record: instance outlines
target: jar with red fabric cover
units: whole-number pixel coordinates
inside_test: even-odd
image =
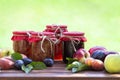
[[[66,25],[46,25],[46,30],[45,28],[44,32],[54,32],[55,34],[56,39],[55,42],[56,40],[55,48],[54,59],[55,61],[59,61],[62,60],[62,56],[63,52],[62,54],[63,50],[63,42],[60,40],[58,39],[62,36],[63,32],[68,32],[67,27]]]
[[[19,52],[17,53],[25,54],[27,57],[28,53],[29,50],[30,46],[30,45],[28,41],[29,36],[30,38],[30,33],[33,31],[15,31],[14,30],[13,35],[11,39],[13,42],[13,48],[14,52]]]
[[[51,38],[54,37],[54,33],[46,32],[42,33],[44,32],[33,32],[32,34],[31,32],[31,37],[29,39],[30,44],[31,42],[31,47],[30,52],[32,53],[29,53],[28,57],[32,59],[34,61],[42,61],[46,58],[52,58],[53,60],[54,54],[54,43]]]
[[[63,60],[66,64],[68,61],[66,59],[67,57],[72,58],[74,53],[77,52],[75,51],[81,48],[84,48],[84,43],[86,40],[85,36],[84,38],[84,33],[82,32],[63,32],[63,36],[61,37],[61,41],[63,41],[63,48],[64,46],[63,55]]]

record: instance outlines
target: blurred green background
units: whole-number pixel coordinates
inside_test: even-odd
[[[11,42],[12,31],[17,30],[27,30],[42,31],[44,30],[46,25],[49,24],[65,24],[68,26],[68,30],[71,31],[76,31],[85,32],[85,35],[88,41],[85,44],[85,48],[88,49],[91,47],[99,45],[100,46],[104,46],[109,50],[111,50],[120,51],[120,0],[0,0],[0,48],[4,48],[5,49],[7,48],[12,49],[12,40]]]

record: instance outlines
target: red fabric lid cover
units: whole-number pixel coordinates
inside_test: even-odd
[[[28,40],[30,41],[28,42],[37,42],[42,40],[42,36],[41,38],[42,34],[43,36],[42,32],[33,32],[32,31],[31,36]]]
[[[64,41],[68,41],[72,39],[73,40],[79,40],[84,42],[88,40],[84,37],[84,33],[82,32],[63,32],[63,37],[60,38],[60,40]]]
[[[66,37],[61,37],[60,40],[63,41],[67,41],[74,40],[78,40],[84,42],[88,41],[87,40],[84,36],[80,37],[70,37],[72,38],[68,37],[70,38]]]
[[[39,37],[37,36],[54,36],[55,38],[55,33],[51,32],[33,32],[32,31],[31,36]]]
[[[20,35],[27,35],[27,32],[25,31],[13,31],[13,34]]]
[[[57,28],[58,27],[63,28],[67,28],[67,26],[65,25],[56,25],[52,24],[54,25],[46,25],[46,28]]]
[[[63,32],[63,35],[68,36],[84,36],[84,32]]]
[[[55,38],[55,33],[51,32],[43,32],[43,35],[48,36],[54,36]]]
[[[30,35],[28,34],[32,34],[30,33],[34,31],[13,31],[13,35],[11,39],[11,40],[15,41],[24,40],[28,40],[28,38]]]
[[[32,34],[31,32],[31,37],[29,39],[30,42],[34,42],[41,41],[43,37],[44,36],[48,36],[50,38],[55,38],[55,37],[54,33],[50,32],[33,32]]]
[[[46,25],[46,30],[45,28],[44,32],[55,32],[56,30],[57,29],[58,29],[57,31],[58,32],[60,32],[60,29],[62,30],[62,32],[67,32],[68,30],[67,31],[67,26],[65,25]],[[59,28],[60,28],[59,30],[58,27]]]
[[[41,36],[44,34],[41,32],[32,32],[31,34],[31,38],[33,35],[34,37]]]

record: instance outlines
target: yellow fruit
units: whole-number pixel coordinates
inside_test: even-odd
[[[91,58],[86,58],[85,63],[86,65],[91,66],[92,66],[92,61],[93,63],[94,59],[90,57]]]
[[[108,56],[106,57],[104,62],[105,70],[110,73],[120,73],[120,54],[108,54],[110,55],[106,55]]]
[[[0,58],[4,57],[5,56],[9,56],[10,55],[10,51],[8,50],[4,50],[0,49]]]

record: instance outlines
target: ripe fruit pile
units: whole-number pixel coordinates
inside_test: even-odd
[[[70,62],[72,63],[68,63],[67,67],[66,68],[66,69],[71,70],[75,73],[75,72],[79,72],[85,70],[91,70],[98,71],[105,70],[110,73],[120,73],[120,65],[119,67],[120,61],[120,54],[117,52],[111,51],[107,51],[107,49],[101,46],[97,46],[90,48],[88,51],[84,49],[80,49],[74,53],[73,59],[76,59]],[[67,59],[70,60],[72,59]]]
[[[22,68],[22,65],[26,65],[25,66],[31,63],[32,61],[32,60],[28,58],[24,58],[20,60],[16,60],[14,66],[15,64],[15,67],[19,70],[23,69]]]
[[[32,70],[39,70],[46,69],[48,67],[52,67],[54,63],[53,59],[49,58],[45,58],[44,61],[45,62],[37,62],[33,61],[29,58],[28,58],[23,54],[18,53],[14,53],[9,56],[0,58],[0,69],[4,70],[11,69],[15,69],[25,71],[23,72],[28,73]]]
[[[88,51],[82,48],[75,52],[73,56],[73,58],[67,58],[68,62],[66,69],[69,70],[70,70],[74,73],[79,72],[85,70],[89,70],[100,71],[104,70],[109,73],[120,73],[120,65],[119,67],[120,61],[120,56],[119,52],[109,51],[108,52],[106,48],[97,46],[98,47],[93,47],[88,50]],[[5,56],[1,58],[0,59],[0,69],[4,70],[9,69],[13,69],[13,68],[15,69],[25,71],[23,72],[28,73],[32,70],[39,70],[46,69],[46,67],[52,67],[54,63],[53,59],[49,58],[46,58],[42,61],[44,62],[37,62],[33,61],[25,56],[25,55],[17,53],[13,53],[13,54],[10,55],[12,56]]]

